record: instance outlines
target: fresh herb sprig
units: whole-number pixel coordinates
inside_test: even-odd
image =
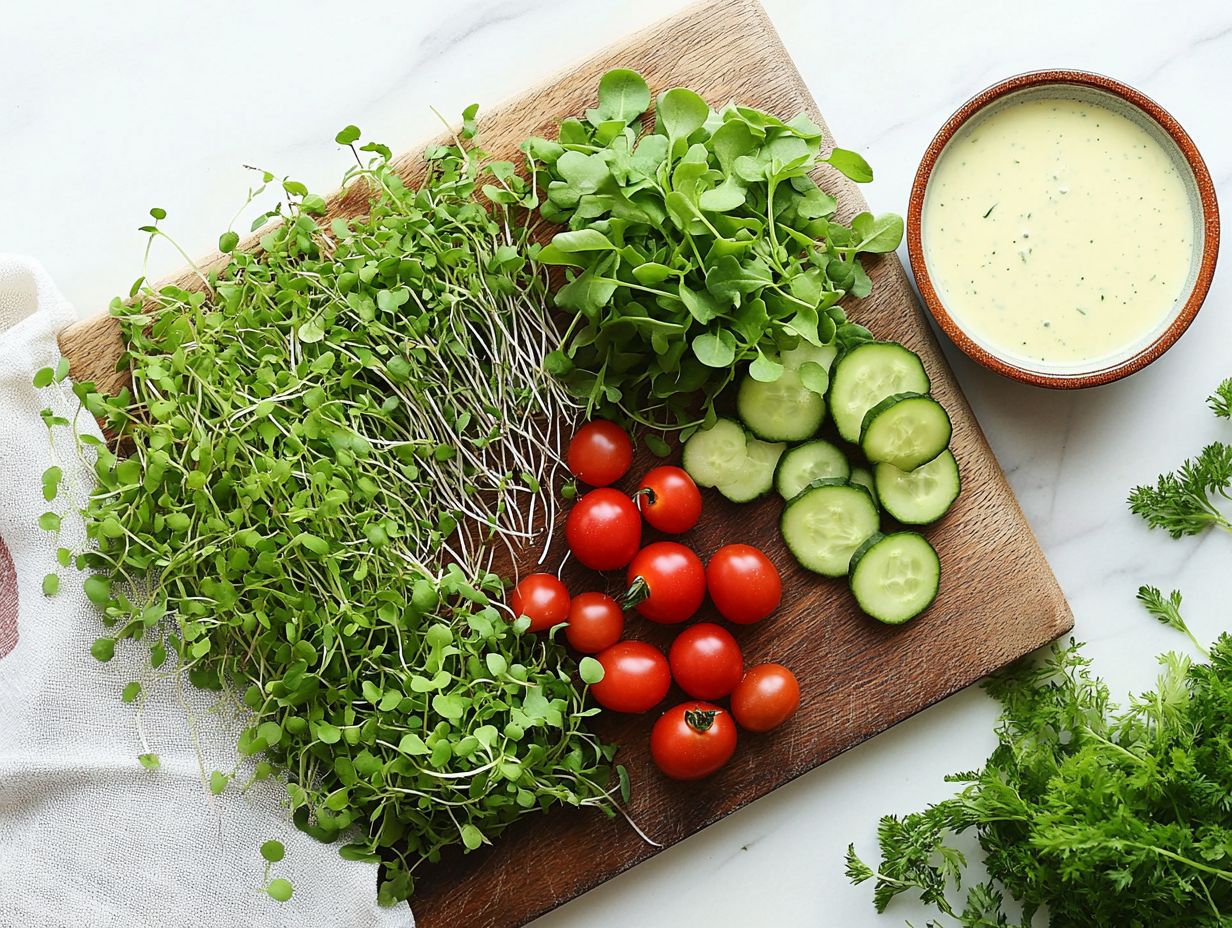
[[[1182,595],[1179,590],[1173,590],[1166,598],[1158,588],[1144,584],[1139,588],[1136,598],[1143,605],[1147,612],[1162,624],[1186,635],[1197,650],[1205,655],[1209,655],[1207,649],[1193,634],[1185,622],[1181,614]]]
[[[358,163],[345,177],[346,196],[367,202],[362,218],[330,218],[328,201],[295,181],[282,182],[286,200],[256,220],[275,219],[253,252],[241,251],[234,230],[221,236],[222,263],[190,289],[136,282],[128,301],[115,301],[132,386],[107,397],[87,383],[74,385],[84,407],[111,427],[113,444],[78,435],[99,480],[83,513],[92,547],[77,562],[93,572],[84,585],[107,630],[91,650],[103,662],[121,647],[148,647],[152,674],[185,674],[243,721],[237,753],[256,762],[251,780],[285,775],[291,810],[299,827],[324,840],[347,836],[344,857],[384,861],[383,903],[409,897],[418,868],[452,845],[477,849],[525,814],[556,805],[595,806],[613,813],[608,783],[613,750],[588,731],[583,687],[602,676],[595,660],[574,664],[562,647],[507,613],[502,580],[485,570],[499,541],[523,548],[551,527],[558,448],[576,407],[541,364],[559,337],[547,313],[544,273],[531,259],[531,213],[538,193],[505,162],[486,163],[473,146],[474,110],[460,138],[427,151],[427,176],[414,187],[404,182],[383,145],[355,146],[359,131],[349,126],[337,138],[355,151]],[[208,776],[211,792],[239,787],[236,770]],[[166,238],[157,208],[146,231],[152,242]],[[34,385],[47,387],[68,372],[39,371]],[[63,475],[44,475],[44,494],[52,499]],[[57,531],[61,516],[50,512],[39,524]],[[140,699],[141,685],[128,684],[124,699]],[[141,762],[157,769],[152,751]]]
[[[654,130],[647,133],[651,95],[645,80],[633,71],[615,70],[601,78],[596,108],[561,122],[556,139],[532,138],[522,146],[546,196],[539,210],[545,219],[568,225],[539,254],[541,262],[566,266],[568,282],[556,293],[556,306],[574,314],[560,349],[549,357],[550,368],[586,403],[587,412],[623,416],[661,429],[691,429],[713,417],[713,402],[745,361],[753,378],[773,382],[783,373],[778,351],[806,341],[817,346],[869,337],[836,304],[844,296],[864,297],[872,285],[857,255],[894,251],[902,238],[901,217],[860,213],[848,226],[834,220],[836,201],[808,176],[824,163],[861,182],[873,174],[859,154],[835,148],[822,155],[822,132],[804,115],[786,121],[758,109],[732,104],[716,112],[694,91],[677,87],[660,95],[654,108]]]
[[[1215,391],[1207,400],[1208,405],[1214,414],[1222,418],[1232,418],[1232,378],[1227,378],[1216,387]]]
[[[1128,500],[1131,511],[1145,520],[1151,527],[1164,529],[1174,538],[1197,534],[1214,525],[1232,532],[1232,524],[1216,505],[1212,496],[1232,501],[1232,446],[1221,442],[1209,443],[1196,457],[1186,460],[1177,470],[1159,476],[1154,486],[1146,485],[1134,487]],[[1208,400],[1208,404],[1217,416],[1227,417],[1232,393],[1232,379],[1223,381]]]

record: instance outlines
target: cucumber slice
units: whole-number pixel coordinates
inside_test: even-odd
[[[890,342],[864,342],[844,353],[832,369],[829,399],[831,414],[841,437],[852,443],[859,443],[863,420],[869,410],[887,397],[904,392],[928,393],[930,382],[918,356],[901,345]]]
[[[875,473],[876,494],[886,512],[900,523],[911,525],[923,525],[937,521],[946,513],[959,495],[961,484],[959,470],[953,454],[947,449],[931,461],[911,471],[903,471],[889,463],[876,464]]]
[[[907,622],[927,609],[935,599],[939,588],[940,562],[935,550],[922,536],[914,532],[898,532],[885,535],[878,533],[864,542],[851,558],[850,587],[861,609],[871,617],[887,624],[896,625]]]
[[[840,577],[846,574],[853,554],[866,539],[878,531],[879,523],[878,511],[868,490],[843,481],[819,480],[786,504],[779,525],[785,543],[800,564],[807,569],[826,576]]]
[[[780,361],[787,370],[799,370],[802,365],[809,362],[817,364],[829,373],[839,349],[833,344],[817,347],[802,338],[797,347],[780,353]]]
[[[851,470],[848,482],[865,487],[869,491],[873,498],[875,503],[881,505],[876,494],[874,476],[868,469],[861,467],[856,467]]]
[[[793,447],[782,456],[775,477],[775,483],[778,493],[786,500],[791,500],[815,480],[823,478],[847,478],[850,473],[850,466],[842,451],[830,442],[818,439]]]
[[[785,370],[778,380],[766,384],[746,376],[740,386],[737,398],[737,407],[740,418],[754,435],[766,441],[798,441],[811,437],[821,424],[825,413],[825,401],[822,396],[804,386],[797,371]]]
[[[947,448],[952,434],[952,424],[944,408],[929,396],[913,393],[905,393],[888,397],[869,410],[865,417],[861,432],[860,445],[869,461],[875,463],[889,463],[904,471],[910,471],[932,460]]]
[[[718,491],[730,501],[740,503],[749,502],[758,498],[770,491],[780,457],[785,449],[785,444],[764,442],[751,437],[746,439],[746,454],[739,472],[731,478],[716,484]]]
[[[710,428],[695,432],[684,445],[682,457],[683,467],[699,486],[712,487],[723,481],[734,479],[740,475],[746,455],[746,433],[740,425],[732,420],[721,418]]]

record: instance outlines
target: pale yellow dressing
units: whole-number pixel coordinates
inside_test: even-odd
[[[1039,98],[1010,103],[969,123],[955,135],[932,170],[922,214],[922,240],[928,273],[948,312],[972,338],[1000,356],[1059,365],[1079,365],[1122,355],[1157,332],[1171,314],[1188,281],[1193,260],[1195,228],[1194,207],[1174,158],[1146,128],[1102,105],[1074,100]]]

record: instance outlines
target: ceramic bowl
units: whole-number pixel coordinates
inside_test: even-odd
[[[926,306],[942,330],[969,357],[997,373],[1033,385],[1054,388],[1080,388],[1110,383],[1144,368],[1172,346],[1192,322],[1207,295],[1216,264],[1220,229],[1215,189],[1207,167],[1189,135],[1168,112],[1136,89],[1099,74],[1068,70],[1043,70],[1018,75],[993,85],[969,100],[941,127],[926,150],[912,185],[907,218],[908,252],[915,279]],[[1189,193],[1195,219],[1194,251],[1189,276],[1178,300],[1149,337],[1120,356],[1101,360],[1088,367],[1076,364],[1055,369],[1043,364],[1029,366],[1020,359],[1002,356],[972,337],[947,310],[929,274],[922,237],[922,213],[931,173],[950,140],[966,123],[992,108],[1015,100],[1051,97],[1095,103],[1129,118],[1145,128],[1170,154]]]

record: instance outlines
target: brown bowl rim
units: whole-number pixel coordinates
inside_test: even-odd
[[[962,105],[940,128],[925,151],[911,187],[907,221],[907,249],[916,284],[929,311],[945,334],[969,357],[994,372],[1028,384],[1057,389],[1082,388],[1110,383],[1137,372],[1158,358],[1180,338],[1201,308],[1212,282],[1218,254],[1220,227],[1215,187],[1209,171],[1193,140],[1172,115],[1150,98],[1134,88],[1102,74],[1078,70],[1050,69],[1021,73],[989,86]],[[1154,341],[1130,358],[1098,370],[1069,373],[1044,372],[1017,366],[988,352],[969,338],[946,310],[932,283],[923,256],[921,229],[922,206],[929,178],[944,147],[962,126],[991,104],[1016,91],[1047,85],[1077,85],[1113,94],[1150,117],[1174,140],[1193,172],[1203,214],[1204,244],[1196,278],[1182,309],[1169,326]]]

